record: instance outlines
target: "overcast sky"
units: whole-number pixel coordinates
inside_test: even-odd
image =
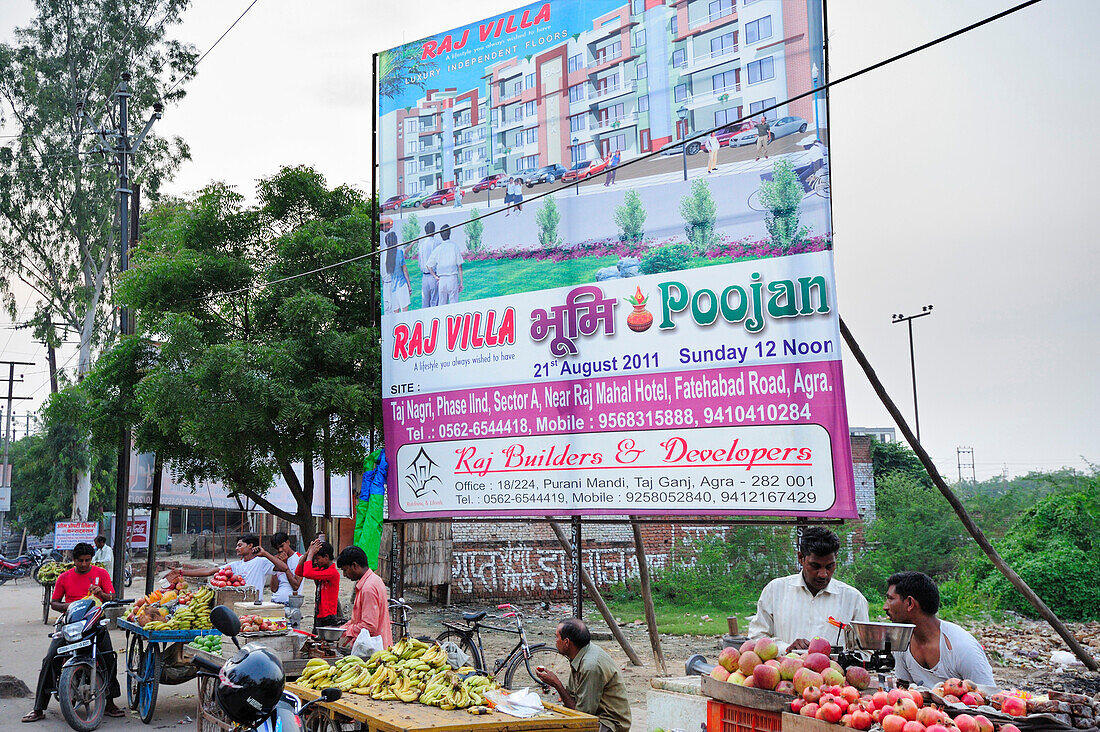
[[[1097,376],[1100,254],[1088,221],[1096,217],[1100,150],[1100,45],[1095,42],[1100,6],[1096,0],[1047,0],[1006,19],[834,89],[830,101],[835,249],[840,311],[895,399],[911,417],[912,399],[906,329],[890,322],[891,312],[913,313],[931,302],[935,313],[914,323],[922,438],[944,475],[956,478],[956,447],[973,446],[978,478],[1100,462],[1100,424],[1093,413],[1100,400]],[[156,132],[184,136],[193,153],[167,190],[184,194],[220,178],[251,197],[255,180],[286,164],[310,164],[323,172],[331,183],[370,187],[370,53],[516,7],[516,0],[384,2],[377,0],[261,0],[203,62],[182,103],[166,110]],[[1006,0],[828,0],[831,74],[835,78],[1012,6]],[[251,0],[198,0],[174,34],[205,51]],[[855,362],[845,357],[849,418],[852,426],[894,426]],[[41,399],[49,390],[43,351],[20,331],[0,330],[1,358],[36,361],[22,390]],[[0,37],[28,21],[33,10],[30,0],[0,2]]]

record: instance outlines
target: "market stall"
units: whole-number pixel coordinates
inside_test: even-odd
[[[347,694],[332,703],[321,702],[320,707],[311,719],[316,719],[319,730],[343,730],[347,724],[356,725],[350,728],[367,732],[419,732],[428,730],[453,731],[467,730],[479,732],[543,732],[553,730],[569,730],[577,732],[596,732],[600,724],[596,717],[555,705],[546,704],[544,713],[538,716],[521,719],[498,712],[475,716],[461,709],[446,710],[422,704],[375,700],[365,696]],[[305,700],[318,699],[320,691],[290,682],[285,688]]]
[[[188,681],[196,676],[197,670],[183,655],[183,645],[198,637],[221,634],[211,629],[149,630],[131,621],[118,620],[119,627],[126,631],[126,684],[127,698],[130,708],[136,710],[143,723],[150,724],[155,710],[160,683],[175,685]]]

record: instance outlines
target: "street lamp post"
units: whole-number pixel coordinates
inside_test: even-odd
[[[687,129],[686,122],[688,111],[686,105],[681,105],[676,111],[679,120],[686,123],[682,127],[681,132],[683,141],[682,146],[683,174],[683,178],[686,183],[688,178],[687,167]]]
[[[812,66],[813,88],[814,86],[813,99],[813,111],[815,126],[815,135],[817,140],[820,141],[819,105],[818,100],[818,96],[819,76],[820,70],[816,62]]]
[[[913,339],[913,331],[912,322],[914,319],[930,315],[933,309],[933,305],[927,305],[922,307],[921,312],[913,315],[894,314],[892,317],[892,323],[906,322],[908,327],[909,346],[910,352],[914,407],[914,415],[915,431],[918,443],[920,442],[919,415],[917,401],[917,392],[915,372],[915,361]]]
[[[572,137],[571,161],[574,166],[579,162],[577,159],[577,153],[579,141],[579,137]],[[579,195],[579,176],[578,176],[574,194]]]

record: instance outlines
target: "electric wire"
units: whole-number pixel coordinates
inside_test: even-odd
[[[256,5],[259,0],[253,0],[238,17],[222,34],[195,62],[188,71],[181,75],[179,79],[161,95],[162,99],[173,91],[176,87],[190,76],[194,71],[198,65],[228,34],[252,8]]]
[[[1014,6],[964,27],[845,75],[765,108],[760,109],[732,122],[702,130],[681,140],[673,149],[677,149],[693,141],[707,137],[714,131],[730,129],[753,118],[862,76],[1002,19],[1037,4],[1043,0],[1027,0]],[[224,297],[241,294],[324,272],[432,237],[427,233],[389,247],[380,247],[369,252],[302,272],[240,288],[185,300],[180,303],[185,304],[215,297]],[[607,169],[616,171],[662,154],[667,150],[667,146],[662,149],[651,151]],[[526,199],[523,203],[529,203],[571,188],[576,184],[562,184]],[[512,211],[513,205],[490,211],[469,220],[474,221]],[[254,0],[246,12],[259,0]]]

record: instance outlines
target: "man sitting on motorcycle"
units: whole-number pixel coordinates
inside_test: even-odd
[[[92,596],[101,601],[109,600],[114,594],[114,588],[109,574],[103,568],[92,565],[94,550],[90,544],[82,542],[76,545],[73,550],[74,567],[64,572],[57,578],[51,600],[51,608],[64,614],[71,602]],[[37,685],[33,710],[22,718],[22,722],[35,722],[44,718],[44,712],[57,682],[54,671],[53,660],[58,648],[69,642],[59,633],[51,642],[43,661]],[[117,677],[116,663],[109,635],[103,632],[100,636],[99,652],[105,660],[109,681],[105,715],[113,717],[122,717],[125,713],[115,705],[114,700],[120,696],[121,692]]]

